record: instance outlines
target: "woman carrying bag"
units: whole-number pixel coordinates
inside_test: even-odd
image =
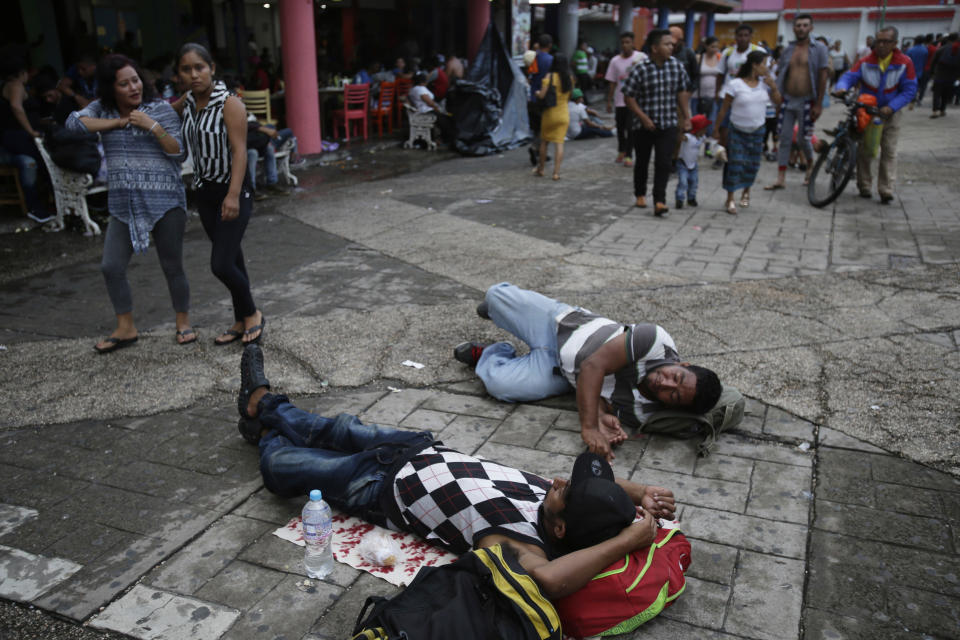
[[[573,86],[573,79],[566,57],[559,53],[554,56],[550,72],[543,81],[540,89],[536,94],[537,99],[544,105],[541,121],[541,138],[538,165],[533,171],[534,175],[543,176],[548,143],[552,142],[556,146],[554,162],[553,180],[559,180],[560,176],[559,172],[563,157],[563,146],[569,124],[569,111],[568,104]]]

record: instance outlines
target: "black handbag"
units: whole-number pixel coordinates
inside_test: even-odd
[[[557,96],[556,87],[552,84],[553,75],[551,72],[550,77],[550,83],[547,91],[542,101],[544,108],[549,108],[557,106]]]
[[[98,146],[98,134],[90,132],[82,132],[70,130],[60,127],[55,127],[45,138],[43,143],[47,150],[52,161],[58,166],[65,169],[94,176],[98,174],[101,162],[101,158]]]

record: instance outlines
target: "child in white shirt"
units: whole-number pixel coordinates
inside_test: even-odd
[[[698,160],[704,141],[704,132],[711,122],[705,115],[699,114],[691,118],[691,131],[685,134],[677,158],[677,170],[678,182],[676,192],[675,209],[681,209],[685,199],[689,206],[695,207],[699,205],[696,199],[696,193],[698,185]]]

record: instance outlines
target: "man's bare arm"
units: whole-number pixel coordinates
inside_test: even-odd
[[[617,371],[627,365],[626,346],[626,334],[622,334],[604,344],[581,364],[576,386],[576,395],[581,428],[581,436],[592,452],[605,457],[610,461],[614,457],[608,440],[599,431],[599,410],[604,377]]]
[[[672,519],[675,512],[675,499],[672,491],[662,487],[639,484],[623,478],[615,478],[615,482],[625,490],[635,505],[641,506],[655,517],[661,518]]]

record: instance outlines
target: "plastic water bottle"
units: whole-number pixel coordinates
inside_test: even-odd
[[[867,126],[864,135],[864,144],[866,153],[870,158],[874,158],[878,156],[884,123],[883,119],[876,115]]]
[[[325,577],[332,571],[334,564],[332,549],[332,522],[330,506],[322,499],[321,491],[315,489],[310,492],[309,499],[302,511],[302,522],[303,538],[305,543],[304,566],[307,574],[310,578],[321,579]]]

